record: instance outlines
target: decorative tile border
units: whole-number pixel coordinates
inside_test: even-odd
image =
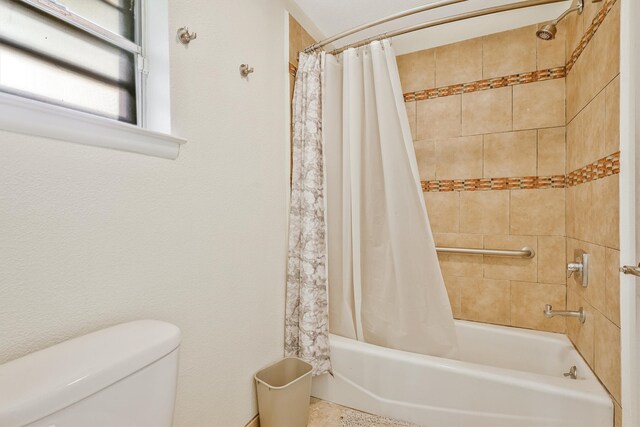
[[[617,0],[606,0],[604,5],[598,12],[596,16],[581,38],[580,42],[573,52],[566,65],[567,74],[572,69],[576,62],[603,22]]]
[[[620,153],[619,151],[610,155],[600,159],[588,165],[574,171],[567,175],[567,186],[574,186],[610,176],[620,173]]]
[[[564,78],[574,66],[576,62],[603,22],[617,0],[605,0],[605,3],[599,11],[589,27],[583,35],[578,45],[575,49],[564,67],[559,67],[482,80],[466,83],[458,84],[406,93],[403,95],[405,102],[424,100],[485,90],[560,78]]]
[[[422,90],[414,92],[404,93],[404,102],[416,101],[474,92],[541,81],[562,78],[566,76],[565,66],[517,74],[460,84],[456,84],[437,88]]]
[[[513,177],[495,178],[482,178],[421,181],[423,192],[477,191],[500,190],[521,190],[563,188],[574,186],[620,173],[620,152],[616,152],[566,175]]]
[[[297,72],[297,68],[294,64],[290,63],[288,63],[289,67],[289,74],[294,77],[295,77]]]
[[[531,176],[519,177],[485,178],[460,179],[450,180],[439,180],[421,181],[423,192],[473,191],[503,190],[534,189],[561,188],[566,188],[566,179],[564,175],[555,175],[553,176]]]

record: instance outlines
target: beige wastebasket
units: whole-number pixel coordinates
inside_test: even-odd
[[[282,360],[260,371],[255,375],[260,423],[260,427],[303,427],[307,426],[309,414],[309,405],[312,375],[312,366],[308,363],[294,357],[290,357]]]

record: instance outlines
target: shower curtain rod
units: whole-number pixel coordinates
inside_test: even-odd
[[[362,46],[374,41],[390,38],[420,30],[445,24],[507,11],[566,1],[568,0],[526,0],[520,2],[497,6],[463,13],[430,21],[426,23],[414,25],[403,29],[382,33],[344,46],[331,51],[330,54],[338,54],[349,48]],[[314,50],[322,46],[324,41],[311,46],[304,51]],[[333,41],[341,37],[337,37],[343,35],[339,35],[328,39]],[[376,24],[361,27],[368,28]]]
[[[462,2],[469,1],[467,0],[446,0],[432,3],[427,5],[414,8],[388,16],[384,18],[374,21],[355,27],[313,44],[304,49],[305,53],[321,48],[335,41],[364,30],[378,25],[398,19],[415,14]]]

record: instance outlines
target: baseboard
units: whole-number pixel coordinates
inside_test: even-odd
[[[256,415],[252,420],[247,423],[245,427],[260,427],[259,416],[260,415]]]

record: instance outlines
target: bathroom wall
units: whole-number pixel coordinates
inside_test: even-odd
[[[254,372],[282,356],[283,334],[288,170],[286,18],[284,3],[278,0],[239,0],[231,5],[224,0],[194,0],[187,2],[169,2],[171,32],[186,24],[199,35],[187,48],[175,42],[175,35],[170,33],[173,122],[175,133],[188,139],[175,161],[22,135],[0,132],[0,236],[0,363],[78,335],[121,322],[144,318],[164,319],[181,327],[183,335],[175,424],[179,426],[242,426],[257,413],[252,376]],[[238,66],[245,62],[256,68],[247,81],[239,76]]]
[[[619,74],[620,18],[620,5],[622,0],[599,3],[587,2],[583,15],[572,15],[561,31],[566,31],[568,60],[567,91],[567,218],[567,258],[573,259],[577,249],[591,254],[590,286],[585,289],[575,279],[569,279],[567,286],[567,303],[569,310],[583,306],[587,312],[587,321],[583,324],[568,321],[568,335],[613,397],[616,408],[616,424],[620,425],[621,382],[620,359],[620,289],[618,268],[620,264],[619,227],[619,106],[620,78]]]
[[[565,332],[565,318],[548,319],[543,316],[544,305],[549,303],[558,309],[564,309],[566,297],[565,259],[565,119],[564,38],[544,43],[535,37],[536,25],[400,56],[398,63],[431,225],[438,246],[501,249],[520,249],[526,246],[536,250],[534,259],[514,259],[476,255],[439,255],[440,262],[455,318],[559,332]]]
[[[619,26],[620,0],[607,0],[596,4],[586,0],[583,15],[572,14],[559,25],[556,39],[548,43],[535,38],[535,25],[397,57],[428,211],[437,245],[513,249],[527,245],[538,251],[533,261],[465,255],[440,255],[440,263],[456,318],[567,333],[612,396],[615,407],[615,425],[621,425],[620,367],[618,177],[619,167]],[[576,278],[565,279],[566,262],[574,259],[577,250],[591,254],[590,285],[585,290]],[[582,305],[588,314],[584,325],[572,319],[547,319],[541,314],[546,302],[557,308],[577,309]]]

